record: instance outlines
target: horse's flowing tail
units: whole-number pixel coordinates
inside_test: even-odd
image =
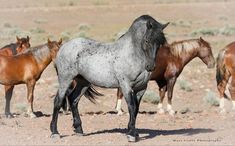
[[[216,77],[217,85],[223,81],[224,80],[224,76],[226,72],[226,70],[224,62],[224,54],[225,50],[221,50],[223,51],[220,51],[217,58],[216,73]]]
[[[93,103],[96,103],[96,97],[98,96],[102,96],[104,95],[100,93],[91,85],[86,91],[84,94],[85,97]],[[62,107],[63,111],[67,111],[70,110],[69,107],[70,109],[68,101],[69,96],[68,96],[65,98],[64,99],[62,103]],[[77,100],[75,100],[75,105],[76,103],[77,102],[79,101]],[[76,91],[76,88],[75,89]]]
[[[95,101],[97,100],[95,100],[97,96],[102,96],[104,95],[100,93],[91,85],[84,94],[84,96],[88,99],[93,103],[97,102]]]
[[[89,87],[84,94],[84,96],[88,99],[93,103],[96,103],[96,96],[102,96],[104,95],[100,93],[92,86],[94,85],[90,85]],[[62,103],[62,109],[65,111],[69,110],[69,106],[68,99],[69,98],[67,95],[66,99],[65,97]],[[58,77],[58,71],[56,66],[54,63],[54,66]],[[72,90],[74,90],[75,89],[76,91],[76,86],[75,88],[74,86]],[[76,99],[75,102],[77,102]],[[73,92],[75,91],[73,91],[71,91]]]
[[[227,71],[226,67],[224,63],[224,56],[225,50],[223,50],[219,52],[217,59],[216,71],[216,75],[217,87],[220,83],[221,84],[222,81],[225,80],[225,76]],[[224,93],[226,95],[223,97],[228,98],[228,96]]]

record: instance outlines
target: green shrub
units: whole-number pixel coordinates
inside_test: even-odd
[[[178,80],[177,82],[180,87],[180,89],[184,90],[188,92],[191,92],[192,90],[192,89],[191,85],[192,87],[191,83],[190,83],[187,81],[183,79]]]
[[[85,38],[87,38],[86,32],[82,31],[78,33],[78,37]]]
[[[202,36],[200,35],[207,36],[214,36],[218,34],[219,33],[218,29],[214,28],[201,28],[196,30],[195,30],[192,32],[191,33],[192,36]]]
[[[9,23],[7,22],[2,25],[6,28],[12,28],[13,26]]]
[[[33,33],[45,33],[46,31],[44,29],[37,27],[30,29],[30,32]]]
[[[170,25],[184,27],[191,27],[192,23],[191,21],[181,20],[177,20],[177,21],[170,23]]]
[[[99,5],[106,5],[107,3],[101,0],[94,0],[93,3],[93,4],[98,6]]]
[[[207,93],[203,98],[204,102],[212,106],[219,106],[219,99],[214,92],[211,91],[207,92]]]
[[[82,31],[86,31],[90,29],[90,25],[86,24],[80,24],[79,26],[79,30]]]
[[[143,98],[143,102],[151,103],[154,104],[158,104],[160,100],[160,98],[154,91],[148,90],[147,90],[144,95]]]
[[[35,18],[34,23],[40,24],[47,23],[47,20],[43,19],[36,19]]]
[[[219,32],[221,35],[230,36],[235,34],[235,27],[232,27],[227,25],[219,29]]]
[[[200,35],[206,36],[210,36],[221,35],[228,36],[235,35],[235,27],[234,27],[227,25],[223,26],[225,27],[219,28],[202,28],[195,30],[192,32],[191,33],[192,36],[202,36]]]
[[[60,35],[60,37],[65,41],[67,41],[72,38],[70,37],[72,36],[70,32],[64,31],[66,32],[62,32]]]
[[[16,104],[16,108],[19,112],[23,112],[22,113],[27,111],[27,105],[24,103],[18,103]]]

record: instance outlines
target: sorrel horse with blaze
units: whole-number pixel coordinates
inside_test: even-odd
[[[6,56],[0,55],[0,84],[5,85],[12,87],[15,85],[20,84],[26,84],[27,86],[28,93],[27,94],[28,104],[29,102],[28,112],[27,112],[30,117],[35,117],[35,114],[33,112],[33,100],[34,96],[33,93],[36,82],[40,77],[45,68],[46,68],[55,57],[59,49],[62,42],[62,39],[58,42],[54,41],[50,41],[48,38],[48,42],[46,44],[31,48],[18,55],[12,56]],[[5,110],[5,113],[7,117],[12,117],[12,115],[10,111],[10,101],[12,97],[13,87],[12,89],[7,91]]]
[[[228,44],[225,48],[220,51],[217,58],[217,69],[216,74],[217,86],[220,96],[220,112],[222,113],[226,112],[224,106],[224,98],[228,98],[226,94],[225,93],[226,85],[227,85],[230,78],[232,79],[230,84],[229,85],[229,93],[230,91],[233,107],[232,109],[235,110],[235,42],[231,42],[233,43]]]
[[[170,115],[174,115],[176,113],[175,112],[172,108],[172,104],[173,90],[175,83],[178,77],[183,70],[186,65],[193,59],[197,57],[198,57],[206,64],[208,68],[213,68],[215,64],[215,59],[214,59],[210,44],[206,41],[204,40],[200,37],[199,39],[192,39],[175,42],[171,44],[167,44],[163,46],[160,48],[156,58],[156,67],[154,71],[153,71],[151,75],[150,80],[155,80],[159,87],[160,101],[158,105],[158,112],[160,113],[164,113],[164,110],[162,106],[163,100],[165,96],[166,91],[167,93],[168,99],[167,110]],[[121,104],[121,100],[123,96],[123,95],[120,89],[118,89],[117,96],[117,102],[116,109],[118,112],[118,114],[122,114]]]

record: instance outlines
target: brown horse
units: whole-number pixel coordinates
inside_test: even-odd
[[[60,42],[53,41],[51,42],[48,38],[48,43],[35,47],[31,48],[24,52],[18,55],[9,57],[10,56],[6,56],[0,55],[0,84],[1,84],[13,87],[13,85],[22,84],[26,84],[28,92],[27,97],[29,105],[28,110],[27,114],[31,117],[35,117],[34,113],[33,112],[33,97],[34,99],[33,93],[36,82],[40,77],[45,68],[46,68],[55,57],[59,49],[62,42],[62,40],[58,41]],[[6,98],[5,113],[7,117],[12,117],[12,114],[10,112],[10,101],[12,96],[13,88],[12,88],[7,91]]]
[[[155,80],[159,87],[160,101],[158,105],[159,114],[160,113],[164,113],[163,107],[162,106],[163,100],[165,96],[166,90],[168,94],[168,99],[167,110],[170,115],[174,115],[176,113],[175,112],[172,108],[172,103],[173,89],[176,81],[183,69],[191,60],[197,57],[198,57],[206,64],[208,68],[213,68],[215,64],[215,60],[213,56],[210,44],[201,38],[197,39],[193,39],[180,41],[165,45],[160,48],[156,58],[156,67],[154,71],[152,72],[150,80]],[[121,89],[118,89],[117,96],[117,101],[116,110],[118,111],[118,115],[122,113],[121,106],[121,100],[123,96],[123,95],[120,90]]]
[[[228,44],[225,48],[220,51],[217,58],[217,69],[216,74],[217,86],[220,96],[220,112],[222,113],[226,112],[224,106],[224,98],[228,98],[226,94],[225,93],[226,86],[231,76],[232,78],[231,82],[229,85],[229,92],[230,92],[233,105],[233,110],[235,110],[235,42],[231,42],[233,43]]]
[[[19,38],[17,35],[16,37],[16,41],[17,39],[16,43],[12,43],[1,48],[0,51],[0,55],[11,56],[16,55],[24,51],[29,48],[30,48],[30,43],[29,41],[30,39],[28,35],[27,38]],[[5,86],[5,96],[6,98],[10,96],[12,96],[8,94],[12,94],[12,91],[10,90],[13,90],[14,86],[9,86],[5,85],[4,88]]]
[[[28,48],[30,48],[30,44],[29,41],[30,39],[28,35],[27,38],[19,38],[17,35],[16,37],[17,41],[16,43],[12,43],[1,48],[0,51],[0,55],[11,56],[15,55],[22,52]]]

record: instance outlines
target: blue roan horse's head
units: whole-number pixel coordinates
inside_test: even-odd
[[[134,22],[132,26],[135,28],[133,32],[135,32],[135,35],[137,35],[136,39],[138,39],[142,40],[140,43],[143,52],[144,52],[146,59],[145,65],[145,69],[148,71],[153,71],[155,68],[155,60],[156,54],[161,45],[163,45],[166,41],[166,39],[164,35],[163,30],[169,23],[165,24],[162,24],[156,21],[155,19],[148,15],[144,15],[139,17],[134,21]],[[145,24],[144,28],[140,26],[143,26],[144,25],[142,24]],[[140,29],[135,29],[138,28]]]

